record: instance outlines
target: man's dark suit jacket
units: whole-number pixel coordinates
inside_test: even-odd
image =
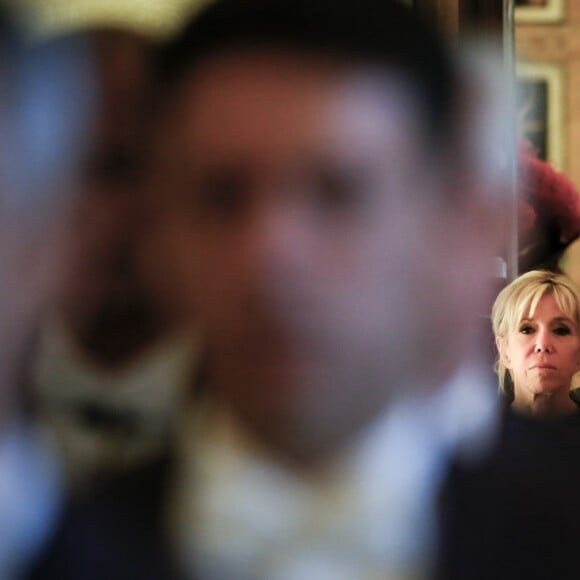
[[[437,564],[433,576],[439,580],[580,580],[580,506],[575,499],[580,489],[580,418],[541,424],[506,412],[502,432],[493,453],[482,463],[472,465],[456,462],[451,466],[440,497],[440,541]],[[170,460],[166,459],[135,472],[112,488],[69,510],[55,540],[28,580],[178,580],[164,528],[164,507],[171,470]]]
[[[28,580],[181,580],[174,566],[165,532],[164,509],[172,463],[168,457],[139,469],[112,485],[103,488],[88,498],[70,504],[65,510],[59,530],[40,561],[36,564]]]

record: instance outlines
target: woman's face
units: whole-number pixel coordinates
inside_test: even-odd
[[[531,399],[535,395],[550,394],[569,389],[572,375],[580,368],[580,343],[579,330],[576,324],[560,310],[552,294],[545,294],[539,302],[533,316],[526,314],[517,327],[510,332],[500,348],[502,360],[506,367],[512,371],[514,382],[516,400]]]

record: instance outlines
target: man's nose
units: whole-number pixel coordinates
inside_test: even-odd
[[[267,209],[259,213],[248,228],[247,243],[254,267],[267,273],[279,275],[284,278],[298,274],[303,274],[313,250],[312,243],[312,235],[306,218],[300,208],[281,206]]]

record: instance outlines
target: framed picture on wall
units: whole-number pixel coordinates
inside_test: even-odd
[[[561,21],[564,17],[565,12],[564,7],[564,0],[514,0],[515,8],[515,18],[517,23],[551,23]]]
[[[517,106],[518,134],[519,138],[530,142],[540,158],[550,162],[557,170],[561,171],[565,170],[564,131],[564,115],[563,104],[564,98],[563,75],[561,66],[551,63],[520,63],[517,67]]]

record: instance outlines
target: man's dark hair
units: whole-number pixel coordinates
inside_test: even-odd
[[[258,48],[289,50],[326,56],[357,63],[389,67],[400,72],[413,83],[423,103],[428,132],[436,141],[444,137],[453,119],[457,86],[454,64],[445,44],[434,30],[420,21],[412,11],[397,0],[214,0],[204,9],[196,14],[178,37],[171,42],[162,53],[160,65],[160,90],[162,99],[189,73],[196,63],[208,56],[231,50]]]

